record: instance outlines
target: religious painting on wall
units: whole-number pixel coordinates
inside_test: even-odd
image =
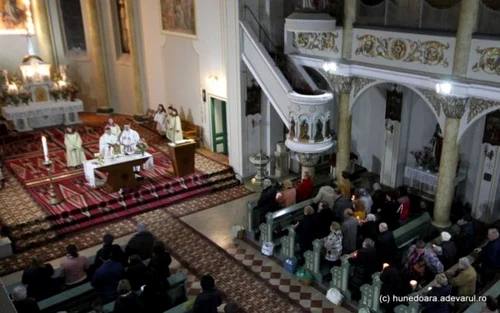
[[[167,34],[176,35],[192,38],[196,38],[197,34],[196,27],[195,4],[195,0],[160,0],[160,6],[162,26],[162,31]]]
[[[388,119],[397,121],[401,122],[402,106],[403,97],[403,93],[399,92],[398,92],[395,87],[393,90],[387,92],[386,103],[386,111],[385,118]]]
[[[254,80],[251,86],[247,87],[247,99],[245,104],[246,108],[246,116],[250,115],[259,114],[261,113],[261,110],[262,92],[260,87]]]
[[[26,33],[27,25],[26,26],[27,18],[26,12],[29,8],[25,5],[24,0],[0,0],[0,34],[17,33]]]
[[[116,7],[118,20],[119,34],[121,50],[122,54],[130,54],[130,35],[128,27],[128,16],[126,8],[125,0],[116,0]]]
[[[500,110],[498,110],[488,114],[486,117],[485,127],[483,137],[483,143],[488,143],[494,146],[500,146]]]

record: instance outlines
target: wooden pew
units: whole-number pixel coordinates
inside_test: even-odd
[[[496,283],[483,294],[485,296],[491,296],[495,298],[496,299],[499,295],[500,297],[500,281],[499,279]],[[484,304],[483,302],[477,302],[472,304],[463,312],[466,313],[479,313],[482,311]]]

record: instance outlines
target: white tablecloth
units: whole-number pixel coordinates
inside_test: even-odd
[[[153,156],[149,153],[145,153],[143,157],[141,154],[134,154],[120,157],[112,160],[106,161],[101,165],[97,159],[89,160],[84,163],[84,170],[85,176],[87,181],[91,187],[96,187],[95,174],[95,170],[109,165],[122,163],[127,162],[133,160],[141,159],[145,159],[145,163],[142,166],[142,168],[150,170],[154,168]]]
[[[52,101],[46,102],[32,103],[29,105],[22,105],[15,107],[10,106],[2,108],[2,115],[8,120],[12,120],[30,118],[45,116],[64,114],[68,113],[83,112],[83,103],[79,100],[74,101]]]
[[[435,194],[437,186],[438,180],[438,174],[423,169],[407,166],[405,168],[405,184],[413,188],[427,192],[431,194]]]

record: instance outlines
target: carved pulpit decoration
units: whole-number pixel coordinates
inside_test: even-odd
[[[500,110],[498,110],[487,114],[486,118],[484,131],[483,136],[483,143],[487,143],[494,146],[500,146]]]
[[[403,97],[403,93],[397,91],[397,87],[398,86],[394,85],[393,89],[387,92],[386,105],[386,111],[385,118],[388,119],[397,121],[401,122],[402,106]]]
[[[247,117],[249,115],[259,114],[261,113],[261,109],[262,93],[260,86],[253,79],[252,85],[248,87],[247,88],[246,112]]]

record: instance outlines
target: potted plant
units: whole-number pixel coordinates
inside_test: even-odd
[[[136,144],[136,148],[141,154],[141,156],[144,156],[148,148],[147,143],[143,140],[145,139],[141,139],[137,145]]]
[[[79,91],[78,85],[75,83],[71,83],[73,84],[69,84],[67,88],[68,91],[70,96],[70,101],[75,101],[77,94]]]
[[[31,97],[30,93],[26,90],[25,91],[24,89],[19,92],[19,96],[22,102],[23,103],[27,105],[28,105],[29,101],[31,98]]]

